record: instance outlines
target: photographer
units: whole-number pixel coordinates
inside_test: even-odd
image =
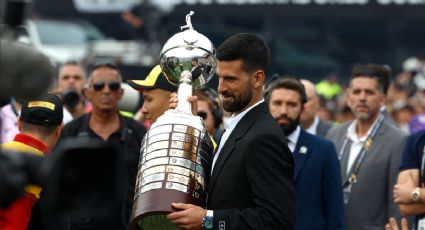
[[[79,63],[74,61],[64,63],[59,70],[58,82],[58,86],[55,93],[62,95],[62,99],[64,106],[71,114],[74,120],[75,119],[81,116],[86,112],[88,112],[90,106],[88,102],[84,100],[83,93],[84,85],[86,84],[87,78],[86,73],[83,66]]]

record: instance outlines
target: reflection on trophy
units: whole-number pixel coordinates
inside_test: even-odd
[[[192,114],[190,104],[186,98],[192,95],[193,87],[199,87],[207,83],[214,74],[216,66],[215,49],[210,40],[193,29],[191,22],[192,11],[186,17],[187,25],[182,27],[183,31],[172,36],[165,44],[160,55],[160,63],[163,73],[172,84],[178,85],[178,97],[179,101],[176,109],[167,111],[153,123],[150,129],[146,134],[142,142],[141,153],[135,191],[131,221],[130,225],[131,229],[179,229],[166,219],[165,215],[175,210],[171,207],[171,203],[189,203],[203,207],[206,203],[208,179],[210,174],[214,148],[211,140],[201,118]]]

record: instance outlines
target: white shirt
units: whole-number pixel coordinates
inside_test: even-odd
[[[301,129],[300,126],[297,126],[297,127],[291,134],[287,136],[288,144],[288,148],[292,151],[290,152],[294,153],[296,146],[296,145],[298,141]]]
[[[367,138],[370,134],[373,127],[375,126],[378,119],[375,119],[374,123],[372,125],[369,129],[366,135],[360,138],[359,139],[356,133],[356,121],[353,121],[350,125],[347,130],[347,138],[351,140],[352,142],[350,148],[349,157],[347,165],[347,169],[346,173],[348,174],[350,171],[353,164],[355,160],[359,154]]]
[[[233,115],[225,122],[224,123],[225,130],[221,138],[220,143],[220,144],[216,153],[214,156],[211,173],[212,174],[215,164],[220,153],[222,148],[230,135],[232,133],[236,126],[243,117],[253,108],[264,101],[264,99],[263,99],[258,102],[239,114],[235,116]]]
[[[317,133],[317,128],[320,120],[318,116],[315,116],[313,123],[306,129],[307,132],[313,135],[316,135]]]

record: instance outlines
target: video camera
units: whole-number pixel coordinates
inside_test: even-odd
[[[38,157],[25,153],[9,152],[3,149],[0,150],[0,207],[5,207],[23,194],[25,186],[29,184],[40,185],[43,189],[43,196],[47,206],[53,212],[61,212],[65,214],[73,213],[82,214],[100,210],[103,207],[113,205],[120,197],[119,179],[122,171],[121,156],[114,147],[106,145],[102,142],[93,141],[87,137],[71,139],[61,141],[55,150],[47,157]],[[6,99],[12,95],[22,99],[29,99],[37,97],[47,91],[56,77],[56,71],[48,58],[29,46],[15,42],[15,31],[22,23],[24,16],[24,11],[31,0],[8,0],[1,2],[5,9],[4,25],[0,26],[0,45],[1,49],[0,56],[0,99]]]
[[[119,184],[120,173],[122,170],[121,165],[121,156],[113,146],[109,146],[100,141],[94,141],[88,138],[81,137],[61,141],[60,145],[47,157],[40,157],[25,153],[12,152],[3,150],[0,153],[0,207],[6,207],[17,198],[23,195],[25,186],[29,184],[37,185],[43,188],[43,194],[46,207],[53,212],[63,214],[89,214],[118,204],[121,192]]]

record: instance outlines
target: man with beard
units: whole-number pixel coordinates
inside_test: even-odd
[[[346,219],[346,226],[348,230],[362,230],[383,229],[390,217],[397,217],[398,221],[400,216],[397,206],[393,201],[393,188],[396,181],[403,148],[406,139],[401,130],[394,127],[380,111],[381,106],[385,103],[389,80],[388,70],[382,66],[374,64],[356,65],[352,70],[350,83],[347,93],[347,102],[356,119],[333,128],[328,132],[327,137],[335,143],[341,166],[341,170]]]
[[[269,60],[269,52],[266,44],[261,38],[253,34],[241,33],[231,37],[221,44],[217,51],[217,73],[219,80],[218,92],[222,95],[224,109],[233,114],[225,126],[226,130],[223,135],[213,161],[212,172],[208,186],[208,200],[206,209],[190,204],[173,203],[172,206],[179,211],[167,215],[168,219],[173,223],[186,229],[259,229],[278,230],[293,229],[295,218],[295,198],[293,182],[293,157],[285,141],[284,134],[269,113],[263,98],[263,87]]]
[[[294,156],[295,166],[295,175],[294,177],[297,201],[296,204],[296,219],[295,230],[312,229],[334,230],[339,229],[344,229],[344,209],[342,195],[342,188],[340,178],[340,168],[335,148],[332,142],[306,132],[299,124],[301,115],[307,102],[307,98],[303,84],[298,80],[294,78],[279,78],[266,89],[268,95],[266,99],[268,103],[271,114],[281,126],[288,140],[288,145]]]

